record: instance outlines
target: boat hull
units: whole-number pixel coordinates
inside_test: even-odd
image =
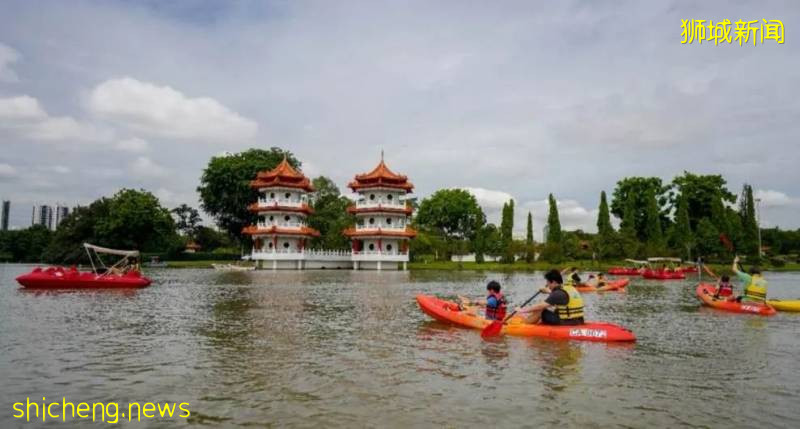
[[[36,268],[32,272],[16,277],[17,282],[25,288],[44,289],[96,289],[119,288],[142,288],[151,285],[151,280],[135,271],[120,275],[112,274],[100,275],[90,272],[82,272],[75,270],[66,270],[60,267],[56,268],[51,267],[46,269]]]
[[[700,283],[696,290],[696,294],[699,300],[704,304],[713,308],[729,312],[749,314],[755,314],[765,316],[771,316],[776,314],[776,309],[768,305],[766,305],[746,302],[742,303],[725,299],[715,299],[714,295],[716,291],[716,286],[711,284]]]

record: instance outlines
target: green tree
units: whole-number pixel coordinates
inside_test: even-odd
[[[542,256],[551,263],[559,263],[564,258],[562,233],[556,199],[552,194],[549,194],[548,199],[549,207],[545,248]]]
[[[0,231],[0,252],[3,256],[3,259],[14,262],[42,262],[46,247],[49,245],[53,234],[47,227],[40,225],[35,225],[26,229],[18,230],[14,230]]]
[[[514,201],[513,199],[503,206],[502,217],[500,229],[503,245],[503,253],[502,262],[507,263],[513,263],[515,258],[513,246],[513,234],[514,212]]]
[[[177,230],[181,232],[185,236],[191,239],[194,239],[197,227],[201,224],[201,219],[198,210],[191,207],[186,204],[181,204],[181,205],[171,210],[171,212],[174,216]]]
[[[616,233],[611,223],[609,209],[605,191],[601,191],[600,201],[597,222],[598,233],[593,241],[595,250],[599,259],[604,259],[615,254],[614,248],[616,244]]]
[[[660,212],[657,199],[652,190],[648,190],[646,197],[647,205],[645,210],[647,223],[645,231],[646,249],[647,253],[651,255],[660,254],[664,249],[664,243],[663,232],[661,224]]]
[[[683,257],[690,261],[692,257],[692,250],[694,246],[694,237],[690,223],[688,212],[688,205],[685,198],[678,198],[675,216],[675,222],[672,231],[672,242],[674,247],[680,249],[684,252]]]
[[[648,204],[648,190],[656,196],[662,225],[668,225],[670,208],[668,204],[670,187],[664,186],[661,179],[656,177],[629,177],[618,181],[612,195],[611,208],[611,213],[621,219],[625,217],[629,199],[633,199],[634,215],[634,230],[638,239],[646,242],[647,228],[648,222],[646,208]]]
[[[532,214],[529,210],[527,217],[526,231],[525,252],[525,258],[526,262],[530,263],[534,261],[535,255]]]
[[[671,202],[673,207],[677,207],[677,203],[679,198],[685,199],[691,227],[695,229],[699,220],[705,217],[713,218],[716,203],[717,204],[734,203],[737,197],[726,188],[727,183],[721,175],[697,175],[685,171],[684,174],[673,179],[672,184],[674,188],[677,192],[671,195]]]
[[[256,215],[248,210],[248,205],[257,199],[258,191],[250,187],[250,182],[255,179],[258,172],[275,168],[285,156],[290,165],[296,168],[300,168],[300,163],[290,152],[273,146],[270,150],[252,149],[236,154],[229,154],[212,157],[202,174],[198,190],[203,210],[214,218],[216,224],[233,238],[239,241],[243,227],[256,223]]]
[[[635,217],[638,211],[636,206],[637,202],[637,196],[630,194],[625,205],[623,217],[620,226],[620,238],[619,242],[621,254],[628,258],[634,258],[639,256],[640,243],[637,234]]]
[[[472,241],[481,227],[486,223],[485,215],[472,194],[462,189],[442,189],[422,201],[414,221],[421,228],[440,235],[448,245],[448,258],[460,241]]]
[[[232,242],[230,238],[226,233],[222,233],[206,226],[200,225],[194,229],[194,234],[193,239],[203,250],[209,252],[219,249],[226,249],[235,248],[236,244]],[[234,253],[238,253],[239,249],[236,249]]]
[[[350,240],[342,234],[343,230],[355,223],[355,217],[348,213],[347,208],[353,203],[347,198],[340,195],[340,191],[333,181],[321,175],[312,181],[315,191],[313,198],[313,207],[314,211],[308,218],[308,225],[320,231],[320,236],[313,239],[311,243],[312,248],[325,249],[336,249],[343,250],[350,248]]]
[[[708,217],[703,217],[698,223],[696,231],[697,243],[696,247],[698,256],[702,256],[705,260],[718,260],[719,256],[724,250],[724,249],[720,242],[720,232],[714,224]]]
[[[749,184],[745,184],[740,199],[740,207],[739,214],[741,219],[742,231],[741,243],[737,245],[737,250],[754,260],[758,260],[760,256],[758,245],[758,223],[756,217],[755,207],[752,188]]]

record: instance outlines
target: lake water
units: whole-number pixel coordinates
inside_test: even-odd
[[[153,286],[139,291],[30,292],[19,288],[13,277],[29,270],[30,266],[1,265],[0,280],[0,427],[37,427],[13,418],[12,404],[26,398],[94,402],[189,402],[191,417],[147,420],[147,427],[225,426],[324,427],[381,427],[466,426],[537,427],[543,424],[594,427],[800,427],[800,314],[782,313],[770,318],[726,313],[700,306],[693,293],[696,279],[666,282],[634,280],[627,293],[583,294],[589,318],[622,324],[635,332],[638,343],[622,345],[505,337],[485,343],[478,332],[435,323],[419,310],[413,297],[420,292],[450,297],[460,294],[482,295],[487,280],[498,279],[514,302],[521,303],[541,284],[541,273],[504,274],[469,272],[366,272],[332,271],[220,273],[209,270],[150,269]],[[800,298],[800,274],[768,273],[771,298]],[[76,427],[84,421],[48,422],[48,427]],[[142,428],[143,423],[122,421],[117,425]]]

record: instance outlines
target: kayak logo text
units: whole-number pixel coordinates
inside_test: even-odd
[[[582,337],[603,338],[607,338],[607,331],[603,330],[585,329],[571,329],[569,333],[569,337]]]

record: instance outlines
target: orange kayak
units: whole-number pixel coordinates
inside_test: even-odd
[[[725,298],[713,298],[716,291],[716,285],[710,284],[702,283],[697,286],[696,292],[698,299],[704,304],[714,308],[726,311],[739,313],[756,314],[766,316],[776,315],[777,311],[769,305],[746,302],[741,303],[734,301],[730,301]]]
[[[585,284],[577,286],[576,288],[580,293],[591,292],[618,291],[624,292],[625,288],[630,282],[629,278],[622,278],[612,281],[608,281],[606,285],[600,288]]]
[[[549,325],[524,323],[524,319],[515,315],[502,329],[502,333],[515,336],[530,337],[542,337],[554,339],[566,339],[601,342],[631,342],[636,340],[635,335],[629,330],[621,326],[609,323],[597,322],[590,322],[580,325],[563,325],[557,326]],[[492,322],[484,318],[479,311],[475,313],[461,309],[457,303],[440,299],[433,296],[420,294],[415,297],[422,311],[437,321],[448,323],[463,327],[482,330]]]

